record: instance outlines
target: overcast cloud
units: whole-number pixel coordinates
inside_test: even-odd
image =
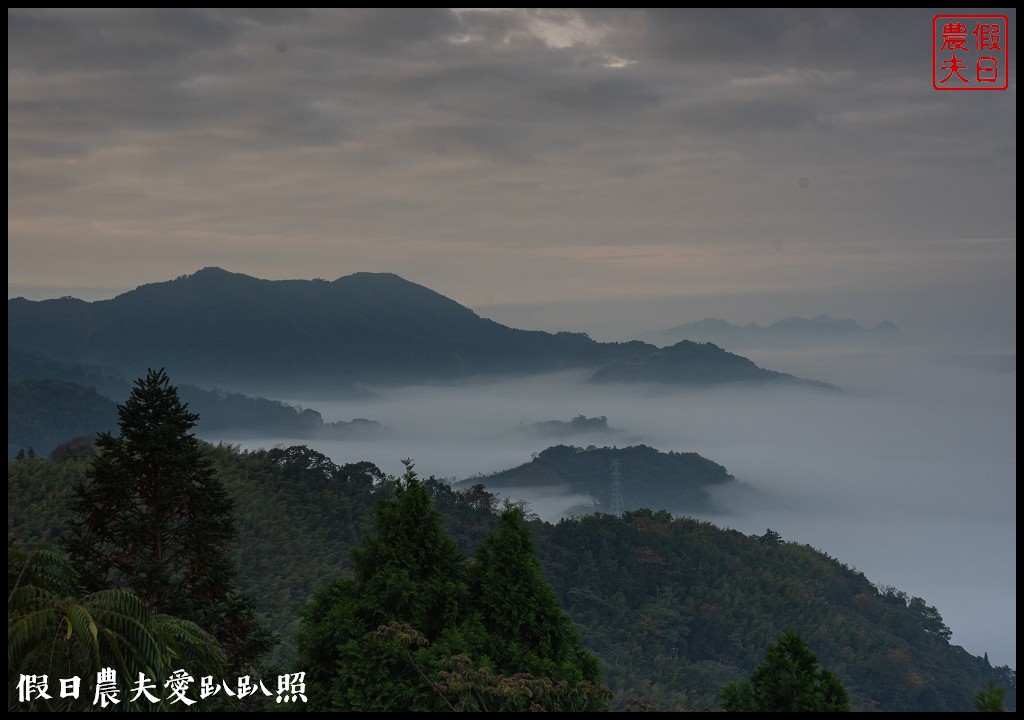
[[[870,321],[927,322],[927,309],[951,312],[960,326],[1014,333],[1015,261],[1015,46],[1011,43],[1011,86],[1006,92],[936,92],[930,78],[932,10],[422,10],[30,10],[8,10],[9,295],[102,297],[213,265],[263,278],[337,278],[355,271],[394,271],[507,323],[625,335],[644,317],[655,327],[700,319],[707,295],[746,300],[712,306],[736,321],[772,321],[796,308]],[[610,299],[632,314],[611,322],[606,312],[574,313],[573,305]]]

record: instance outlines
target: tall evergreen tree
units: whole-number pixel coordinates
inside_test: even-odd
[[[979,712],[1004,712],[1004,706],[1005,690],[994,683],[989,681],[986,686],[977,692],[975,696],[975,709]]]
[[[464,601],[464,554],[447,534],[424,486],[407,460],[405,474],[396,488],[393,500],[379,503],[376,509],[376,532],[352,553],[354,578],[372,599],[368,620],[376,626],[394,620],[408,623],[419,630],[429,642],[435,641],[444,629],[458,622],[460,609]]]
[[[503,532],[484,540],[472,570],[468,570],[463,555],[447,534],[424,486],[406,460],[407,471],[396,487],[394,498],[378,502],[375,531],[353,554],[353,575],[339,579],[316,593],[304,609],[298,641],[298,669],[306,671],[312,708],[347,711],[450,710],[605,709],[608,692],[600,685],[597,659],[583,649],[568,616],[562,611],[553,590],[544,582],[522,517],[514,507],[502,516]]]
[[[721,691],[722,706],[727,712],[837,712],[850,710],[848,694],[840,679],[830,671],[818,667],[816,655],[809,649],[800,635],[795,630],[787,630],[767,649],[765,659],[755,670],[748,681],[728,683]]]
[[[550,697],[551,710],[601,709],[604,701],[592,692],[600,679],[599,659],[582,646],[577,629],[563,608],[553,588],[545,581],[522,510],[514,505],[507,505],[499,515],[499,531],[485,537],[477,550],[470,572],[470,595],[473,609],[486,631],[487,647],[479,649],[491,658],[496,671],[510,675],[524,673],[565,683],[563,691]]]
[[[423,668],[435,666],[434,657],[444,643],[432,648],[445,630],[458,624],[465,599],[464,556],[442,527],[441,520],[410,461],[406,461],[406,471],[395,487],[395,497],[377,502],[375,531],[352,554],[353,576],[340,578],[315,594],[303,611],[303,621],[298,640],[299,668],[307,673],[311,708],[353,711],[420,710],[448,710]],[[380,633],[381,628],[391,628],[394,632]]]
[[[223,646],[233,667],[243,667],[257,662],[273,643],[272,635],[258,623],[252,603],[235,590],[235,570],[227,554],[234,532],[232,503],[196,437],[190,432],[199,418],[182,403],[162,368],[136,381],[129,399],[118,407],[120,436],[102,432],[96,442],[97,452],[83,482],[74,488],[74,517],[65,547],[79,568],[87,590],[115,587],[128,588],[154,611],[192,620],[212,633]]]

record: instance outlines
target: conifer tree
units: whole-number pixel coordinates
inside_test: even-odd
[[[589,696],[594,684],[601,682],[598,659],[582,646],[575,625],[564,610],[553,588],[545,581],[522,510],[508,503],[500,515],[498,532],[487,535],[478,548],[470,572],[470,594],[472,605],[486,632],[488,647],[480,649],[491,657],[496,671],[507,674],[525,673],[566,683],[564,691],[552,697],[551,710],[579,710],[589,705],[588,709],[602,709],[603,700]]]
[[[318,698],[310,708],[355,711],[418,710],[447,710],[432,683],[436,656],[446,644],[439,641],[443,632],[458,625],[465,601],[464,556],[446,533],[427,493],[413,469],[413,463],[406,460],[406,472],[396,485],[394,498],[377,502],[375,532],[352,554],[353,576],[339,579],[315,594],[303,612],[303,623],[298,640],[300,668],[306,672],[311,698]],[[390,634],[377,633],[388,626],[395,631]]]
[[[994,683],[989,681],[986,686],[977,692],[975,696],[975,709],[979,712],[1004,712],[1004,706],[1005,690]]]
[[[501,518],[501,533],[485,538],[470,569],[457,545],[448,536],[424,486],[406,460],[406,472],[396,485],[394,498],[378,502],[375,531],[353,554],[353,573],[316,592],[302,612],[297,668],[306,672],[312,709],[344,711],[561,710],[606,710],[607,691],[600,683],[598,659],[582,647],[575,629],[551,587],[542,579],[529,534],[518,508],[507,508]]]
[[[836,712],[850,710],[848,694],[840,679],[828,670],[818,667],[816,655],[809,649],[800,635],[793,630],[786,630],[775,643],[769,646],[764,660],[755,670],[748,681],[728,683],[721,691],[722,707],[729,712]]]
[[[190,432],[199,418],[182,403],[162,368],[136,381],[130,397],[118,407],[120,436],[102,432],[96,441],[97,452],[83,482],[74,488],[74,518],[65,545],[89,591],[113,587],[128,588],[152,610],[194,621],[217,638],[235,668],[253,664],[272,646],[273,636],[258,623],[252,603],[235,591],[235,571],[227,553],[234,534],[232,503],[196,437]]]

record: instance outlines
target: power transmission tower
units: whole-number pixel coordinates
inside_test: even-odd
[[[610,510],[612,515],[617,516],[621,516],[624,512],[624,506],[621,489],[622,491],[621,474],[619,464],[619,459],[614,459],[611,465],[611,497]]]

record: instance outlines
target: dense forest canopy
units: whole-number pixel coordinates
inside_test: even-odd
[[[934,606],[891,587],[876,587],[862,574],[811,547],[786,540],[775,530],[754,537],[662,511],[637,509],[618,517],[600,513],[552,524],[533,520],[527,523],[542,572],[577,627],[583,646],[600,658],[603,679],[612,692],[612,709],[649,705],[660,710],[716,708],[724,685],[748,678],[782,631],[791,626],[814,649],[821,664],[842,679],[854,710],[929,711],[971,710],[978,691],[991,681],[1004,690],[1007,709],[1016,708],[1015,670],[990,664],[949,643],[948,630]],[[315,593],[352,569],[350,555],[372,532],[376,502],[394,496],[398,484],[369,463],[338,465],[307,445],[243,452],[229,445],[202,445],[234,503],[238,534],[231,548],[241,590],[257,593],[260,613],[283,640],[267,659],[278,667],[294,667],[300,610]],[[55,459],[29,457],[9,462],[9,542],[57,542],[67,532],[72,485],[86,476],[93,449],[79,446],[54,452]],[[476,553],[486,535],[498,529],[498,504],[484,486],[458,490],[429,477],[422,482],[448,534],[467,556]]]

